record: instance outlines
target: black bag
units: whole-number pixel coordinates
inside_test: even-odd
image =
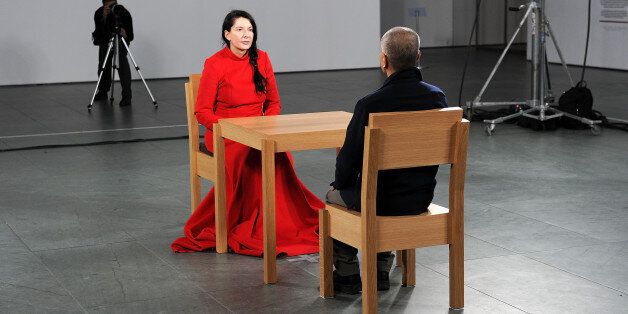
[[[535,131],[553,131],[557,129],[557,119],[552,119],[541,121],[534,118],[530,118],[525,116],[520,116],[517,122],[518,126],[531,129]],[[553,115],[554,113],[552,110],[546,111],[546,115]]]
[[[559,104],[557,109],[564,112],[580,117],[594,120],[598,117],[593,112],[593,97],[591,91],[586,86],[586,82],[580,81],[573,87],[563,93],[559,99]],[[560,118],[559,126],[570,129],[583,129],[590,128],[590,126],[579,121],[564,116]]]

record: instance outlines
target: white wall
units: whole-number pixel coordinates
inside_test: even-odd
[[[590,38],[587,65],[598,67],[628,70],[628,17],[610,19],[600,15],[603,9],[601,4],[602,0],[592,0]],[[585,43],[587,28],[587,18],[588,0],[551,0],[546,2],[546,13],[567,63],[581,65],[584,59]],[[553,62],[560,62],[553,44],[549,39],[547,47],[548,61]],[[610,11],[628,12],[628,1],[623,1],[623,6]],[[619,21],[619,23],[600,22],[603,20],[610,20]]]
[[[467,45],[476,13],[476,0],[380,0],[381,12],[381,33],[394,26],[406,26],[418,31],[422,40],[422,47],[433,47],[462,46]],[[478,32],[479,36],[478,44],[485,45],[500,44],[504,43],[505,0],[485,0],[481,2]],[[523,16],[523,12],[508,12],[506,33],[508,40]],[[508,0],[508,5],[513,6],[527,2],[525,0]],[[520,43],[525,42],[525,29],[517,38],[515,42]],[[418,18],[414,12],[419,12]]]
[[[132,53],[146,78],[182,77],[191,72],[200,72],[205,58],[221,48],[220,30],[223,18],[230,9],[245,9],[256,18],[259,30],[258,48],[268,51],[276,72],[377,67],[380,18],[379,2],[375,0],[271,0],[267,1],[251,0],[218,1],[190,0],[181,1],[163,0],[119,0],[133,15],[135,38],[131,46]],[[93,13],[101,4],[101,0],[71,0],[55,1],[33,0],[4,1],[0,2],[0,85],[88,81],[96,81],[98,49],[90,43],[93,29]]]
[[[478,32],[479,36],[478,44],[485,45],[504,44],[504,22],[507,22],[506,34],[509,41],[525,13],[521,11],[517,12],[505,11],[505,5],[512,7],[527,3],[529,0],[483,0],[480,6]],[[464,46],[468,44],[470,34],[476,15],[476,0],[455,0],[453,3],[453,46]],[[513,43],[526,43],[525,25]],[[475,44],[475,35],[472,43]]]
[[[389,29],[396,26],[405,26],[414,29],[421,36],[421,47],[428,47],[451,46],[453,29],[452,0],[381,0],[381,32],[384,33]]]

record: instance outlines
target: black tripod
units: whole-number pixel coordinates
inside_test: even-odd
[[[120,27],[116,27],[114,32],[109,40],[108,48],[106,53],[95,89],[91,99],[91,101],[87,107],[90,112],[93,106],[94,100],[103,75],[107,66],[109,56],[112,52],[113,55],[111,63],[111,94],[109,99],[112,104],[114,100],[114,94],[115,72],[118,68],[117,63],[119,56],[119,43],[122,42],[128,54],[148,93],[151,98],[155,108],[158,108],[157,102],[154,98],[134,58],[124,37],[120,35]]]

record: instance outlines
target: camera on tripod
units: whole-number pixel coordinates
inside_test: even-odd
[[[111,92],[109,100],[112,104],[114,100],[114,94],[115,72],[120,70],[118,67],[118,62],[123,65],[122,69],[125,73],[127,85],[128,97],[126,102],[124,96],[125,89],[123,85],[123,98],[119,106],[126,106],[130,105],[130,72],[128,64],[127,56],[130,58],[148,93],[156,110],[157,102],[153,96],[129,48],[129,43],[133,38],[133,28],[130,14],[123,6],[116,3],[110,3],[116,1],[103,1],[102,11],[96,11],[101,17],[100,21],[96,21],[97,29],[91,34],[95,45],[99,45],[102,48],[100,53],[104,54],[100,65],[98,81],[90,102],[86,108],[91,112],[104,72],[110,73],[111,77],[107,76],[106,81],[111,83],[110,88],[104,88],[106,97],[109,89]],[[99,96],[99,100],[103,100],[102,96]],[[98,25],[101,25],[100,31]]]
[[[111,29],[108,29],[110,36],[119,35],[120,35],[120,29],[122,28],[122,24],[120,15],[116,11],[117,6],[118,7],[122,7],[120,5],[116,3],[111,7],[110,11],[109,16],[107,19],[107,26]],[[114,22],[109,23],[109,19]]]

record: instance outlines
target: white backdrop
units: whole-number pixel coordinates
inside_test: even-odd
[[[380,12],[379,0],[270,0],[266,1],[252,0],[217,1],[195,0],[176,1],[168,0],[119,0],[133,15],[135,38],[131,45],[131,51],[146,78],[182,77],[191,72],[201,72],[204,59],[221,48],[220,29],[224,16],[231,9],[245,9],[255,17],[259,31],[258,47],[269,52],[275,70],[280,72],[293,71],[378,67]],[[2,0],[0,4],[0,85],[88,81],[96,81],[98,49],[91,44],[91,33],[94,28],[93,13],[101,4],[101,0],[65,0],[61,1],[27,0],[12,1]]]
[[[475,18],[476,0],[380,0],[381,8],[381,33],[394,26],[402,25],[417,30],[421,36],[421,47],[467,46],[471,29]],[[504,41],[503,37],[505,17],[504,6],[506,0],[483,0],[480,7],[479,30],[479,44],[483,45],[500,44]],[[516,28],[524,12],[507,12],[507,33],[509,38]],[[508,0],[507,4],[511,6],[526,3],[526,0]],[[525,31],[516,39],[516,43],[525,42]]]
[[[452,14],[452,0],[381,0],[382,4],[381,13],[381,32],[383,33],[389,29],[396,26],[405,26],[413,29],[418,32],[421,38],[421,47],[452,46],[453,19]]]
[[[602,7],[602,2],[610,3],[609,1],[599,0],[592,0],[591,24],[589,48],[586,65],[598,67],[628,70],[628,17],[623,17],[608,18],[609,11],[616,11],[618,16],[628,13],[628,1],[624,0],[615,1],[616,8],[611,9]],[[588,0],[546,0],[546,13],[557,39],[562,52],[568,64],[581,65],[584,57],[587,26],[587,18]],[[547,53],[549,62],[560,62],[553,44],[548,38]],[[601,13],[605,10],[604,17]]]

